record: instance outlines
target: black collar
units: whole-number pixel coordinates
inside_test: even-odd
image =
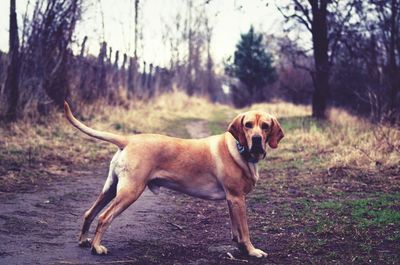
[[[257,163],[258,161],[258,159],[251,156],[250,152],[249,152],[248,148],[247,148],[243,146],[236,140],[235,139],[236,143],[237,149],[240,154],[247,162],[252,163]]]

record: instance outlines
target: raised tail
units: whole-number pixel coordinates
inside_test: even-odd
[[[106,132],[95,130],[85,125],[74,117],[67,102],[65,100],[64,103],[64,109],[66,117],[71,124],[78,129],[88,135],[92,137],[112,143],[119,147],[121,149],[122,149],[128,144],[128,140],[127,137],[107,132]]]

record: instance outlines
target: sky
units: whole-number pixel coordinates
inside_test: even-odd
[[[252,24],[257,31],[278,35],[282,33],[282,26],[283,18],[275,6],[277,2],[281,3],[287,0],[193,0],[195,6],[204,5],[206,14],[210,18],[213,28],[213,36],[211,44],[211,54],[217,64],[233,54],[241,33],[247,32]],[[77,51],[85,35],[88,35],[88,52],[92,54],[98,54],[99,44],[105,39],[114,50],[119,50],[133,56],[134,30],[134,0],[84,0],[86,7],[82,15],[82,19],[77,25],[75,32],[73,49]],[[163,35],[167,24],[171,24],[178,11],[185,17],[184,9],[187,5],[187,0],[140,0],[141,11],[139,17],[143,39],[139,46],[139,56],[147,62],[162,66],[168,65],[171,56],[169,47],[163,40]],[[7,51],[8,43],[8,24],[9,0],[0,0],[0,50]],[[35,0],[17,0],[18,22],[20,26],[28,2],[28,10],[32,10]],[[104,31],[102,26],[104,17]]]

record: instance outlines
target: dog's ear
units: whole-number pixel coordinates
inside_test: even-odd
[[[228,130],[233,136],[242,146],[246,146],[247,148],[247,143],[246,138],[244,133],[243,122],[245,116],[243,114],[237,115],[228,127]]]
[[[270,147],[274,149],[278,147],[278,144],[280,141],[284,136],[283,130],[282,129],[279,123],[276,118],[272,118],[271,132],[270,133],[267,139],[268,139],[268,143]]]

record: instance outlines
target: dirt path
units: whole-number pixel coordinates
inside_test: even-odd
[[[199,120],[201,121],[196,121],[188,122],[185,126],[186,129],[190,136],[190,138],[195,138],[193,139],[206,137],[210,135],[210,132],[208,128],[208,123],[205,121]]]
[[[37,192],[31,193],[4,193],[0,194],[1,201],[0,206],[0,264],[84,264],[109,262],[116,259],[123,260],[135,260],[130,257],[131,240],[143,241],[160,239],[161,235],[170,233],[175,230],[166,221],[165,214],[173,209],[171,204],[167,207],[162,207],[159,201],[164,201],[165,193],[156,196],[146,190],[139,200],[113,222],[106,234],[104,242],[111,251],[111,255],[106,257],[99,257],[91,255],[89,249],[82,249],[77,246],[77,237],[81,224],[82,214],[95,199],[101,189],[105,179],[106,167],[101,166],[105,169],[97,172],[90,171],[74,171],[80,176],[66,179],[53,183]],[[92,225],[91,234],[96,226],[96,220]],[[146,249],[146,243],[142,243],[141,249]]]

